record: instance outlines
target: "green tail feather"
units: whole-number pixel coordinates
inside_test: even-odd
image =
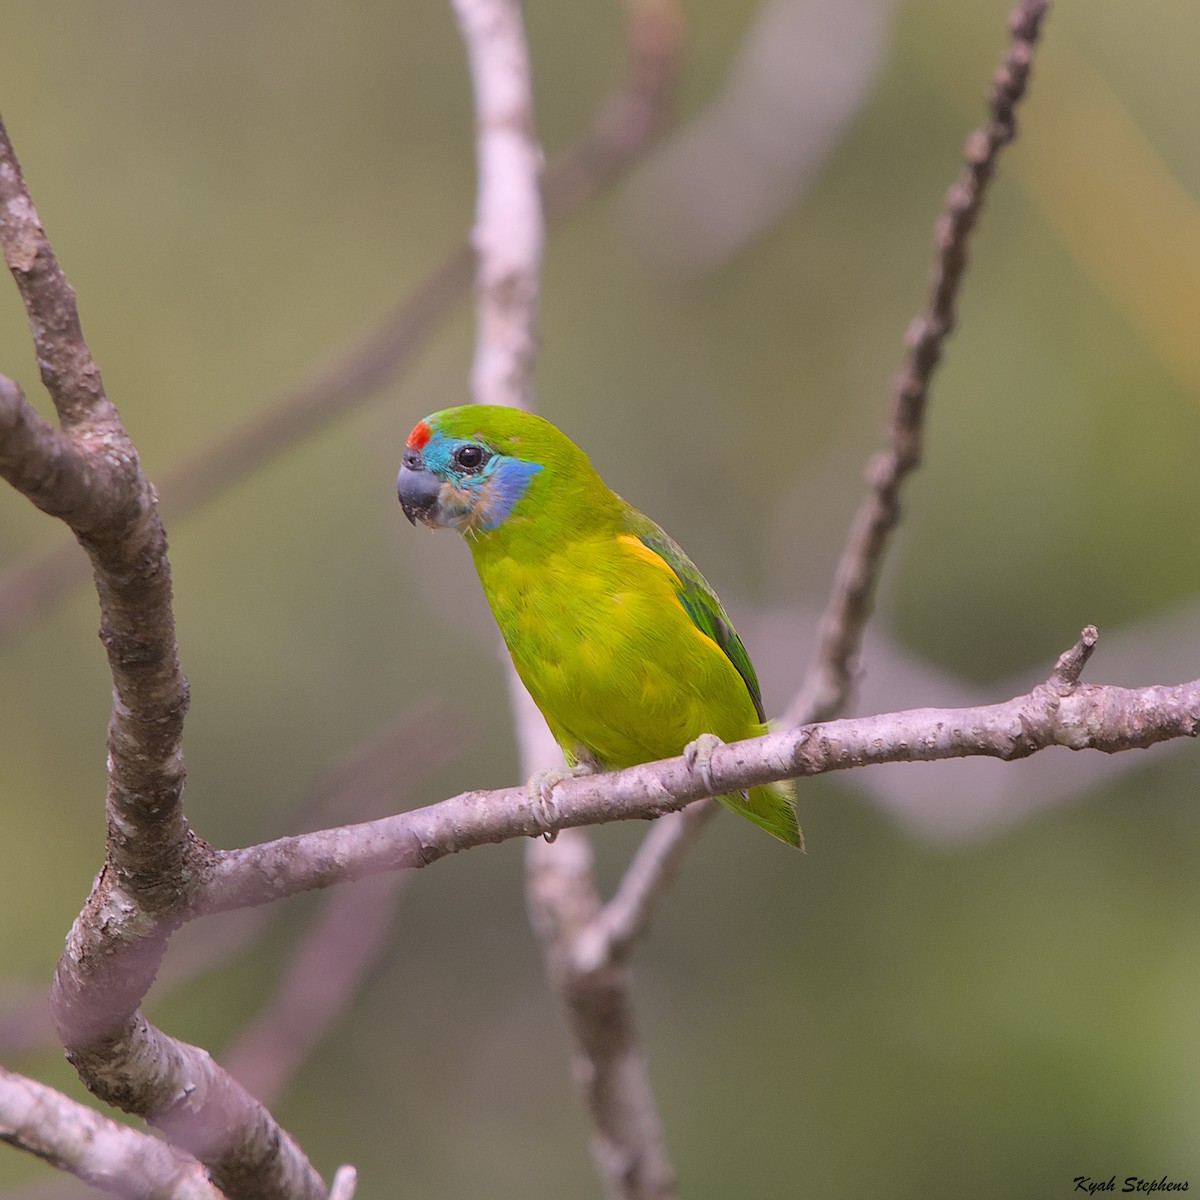
[[[736,793],[719,797],[719,801],[732,811],[751,821],[778,839],[803,851],[804,839],[798,821],[795,803],[795,781],[784,781],[754,788],[747,793]]]

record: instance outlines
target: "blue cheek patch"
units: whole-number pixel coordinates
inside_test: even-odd
[[[455,451],[465,443],[463,439],[449,438],[436,430],[421,452],[425,466],[443,481],[441,504],[448,524],[465,531],[471,529],[490,531],[501,525],[524,494],[531,480],[542,468],[542,464],[494,454],[478,474],[464,474],[455,468],[453,458]]]
[[[543,468],[541,464],[499,456],[481,478],[474,522],[479,529],[489,531],[501,525],[524,494],[532,477]]]

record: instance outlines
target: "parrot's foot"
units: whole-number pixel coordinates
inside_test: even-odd
[[[537,771],[529,779],[526,785],[526,792],[535,821],[544,828],[541,836],[549,843],[554,843],[558,834],[558,829],[554,827],[559,815],[553,799],[553,790],[563,780],[592,774],[594,769],[590,764],[579,763],[566,770],[551,769]]]
[[[711,793],[714,789],[711,771],[711,758],[715,750],[724,744],[722,740],[712,733],[703,733],[684,747],[683,756],[689,770],[697,775]]]

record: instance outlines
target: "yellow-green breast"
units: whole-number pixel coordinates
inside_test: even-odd
[[[629,532],[565,541],[538,559],[518,558],[477,542],[471,543],[480,578],[517,670],[569,759],[591,760],[601,767],[620,768],[680,753],[685,745],[705,731],[728,741],[749,737],[764,731],[745,682],[723,650],[694,624],[677,597],[679,581],[668,564]]]

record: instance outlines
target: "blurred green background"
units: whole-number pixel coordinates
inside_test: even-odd
[[[991,764],[967,764],[917,821],[870,779],[815,781],[801,788],[805,859],[724,816],[700,846],[637,959],[637,1003],[672,1154],[688,1198],[1064,1196],[1077,1175],[1200,1178],[1200,882],[1195,746],[1106,761],[1059,755],[1059,784],[1022,774],[1009,820],[980,820],[972,838],[948,836],[937,816],[969,810]],[[1004,42],[1005,4],[928,0],[737,5],[690,0],[678,123],[640,170],[551,236],[546,260],[537,389],[540,408],[586,447],[608,481],[684,543],[733,610],[778,711],[794,691],[868,454],[877,447],[905,327],[922,302],[933,219]],[[1177,682],[1200,674],[1196,611],[1200,446],[1200,7],[1190,0],[1056,4],[1017,141],[989,200],[955,336],[933,392],[926,465],[911,486],[878,617],[889,708],[1007,697],[1015,678],[1036,679],[1090,620],[1103,634],[1089,677],[1127,683]],[[0,106],[113,397],[155,479],[342,352],[464,234],[474,207],[470,89],[448,4],[6,0],[0,22]],[[294,448],[171,529],[181,653],[194,692],[187,737],[189,820],[214,845],[242,845],[298,829],[323,772],[405,714],[439,713],[445,737],[387,793],[394,809],[518,778],[493,630],[462,545],[408,528],[392,485],[402,437],[420,415],[465,398],[473,324],[466,304],[372,403]],[[355,1162],[362,1199],[599,1196],[556,1012],[524,914],[519,844],[446,860],[410,880],[381,961],[275,1108],[323,1172]],[[104,740],[109,698],[93,596],[83,589],[0,645],[0,1032],[45,989],[68,927],[101,861]],[[528,2],[540,135],[549,153],[576,137],[625,66],[620,6]],[[264,935],[192,985],[151,999],[150,1017],[220,1057],[262,1002],[322,902],[310,897],[283,906]],[[13,569],[61,541],[63,532],[12,493],[0,497],[0,569]],[[0,365],[46,411],[15,288],[0,286]],[[82,1095],[59,1053],[10,1035],[5,1064]],[[0,1153],[0,1189],[49,1196],[53,1173],[27,1156]],[[595,834],[604,880],[614,880],[642,828]],[[745,180],[715,229],[689,238],[689,211]],[[1116,680],[1105,647],[1131,646]]]

